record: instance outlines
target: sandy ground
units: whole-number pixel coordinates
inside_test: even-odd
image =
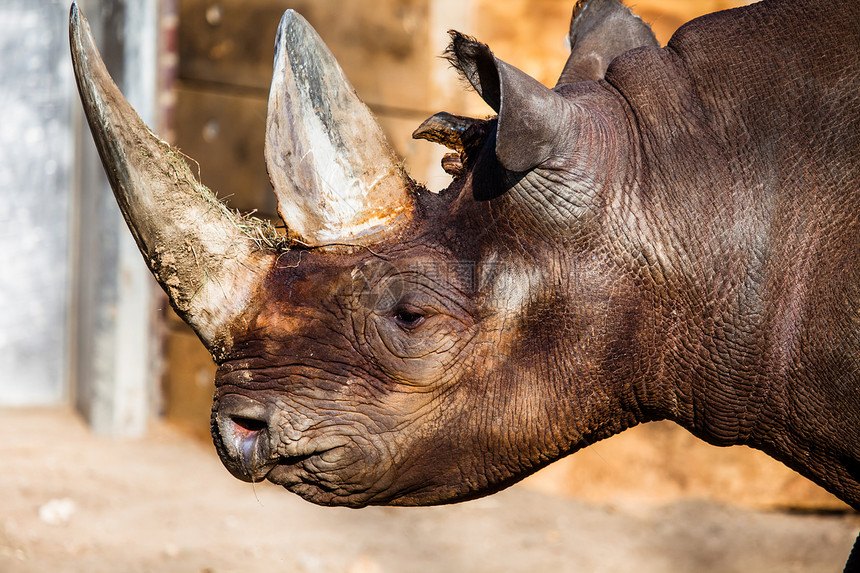
[[[0,462],[0,572],[172,572],[287,571],[301,573],[500,572],[709,572],[840,572],[860,527],[857,514],[814,515],[748,511],[701,501],[688,501],[658,506],[594,505],[544,494],[519,486],[483,500],[439,508],[373,508],[354,510],[316,507],[275,486],[244,484],[228,476],[211,448],[166,426],[157,426],[146,440],[117,442],[92,436],[76,416],[64,410],[0,410],[0,436],[3,444]]]

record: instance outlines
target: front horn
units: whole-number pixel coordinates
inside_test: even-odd
[[[223,356],[230,346],[230,326],[246,307],[253,293],[273,263],[277,236],[274,230],[258,221],[240,217],[227,209],[212,192],[196,180],[181,154],[151,132],[124,97],[109,75],[99,54],[86,19],[73,3],[70,16],[70,44],[76,80],[87,119],[119,207],[151,271],[167,293],[174,309],[196,332],[201,340],[215,357]]]
[[[279,212],[291,233],[306,245],[319,246],[334,243],[370,244],[407,222],[412,211],[412,183],[399,164],[375,118],[358,96],[330,51],[308,22],[293,10],[287,10],[281,20],[277,36],[274,69],[268,104],[265,153],[269,175],[278,198]]]

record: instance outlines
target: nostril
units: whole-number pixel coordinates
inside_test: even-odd
[[[247,435],[257,434],[267,428],[267,424],[264,420],[260,420],[241,416],[232,416],[231,419],[236,429]]]
[[[235,463],[237,463],[242,478],[256,481],[265,476],[267,459],[269,452],[268,445],[267,424],[264,420],[240,415],[231,415],[222,418],[221,430],[222,442],[227,449]]]
[[[215,418],[218,434],[216,442],[223,461],[233,475],[247,481],[258,481],[264,478],[272,464],[272,453],[268,428],[269,412],[266,406],[261,402],[237,395],[229,395],[220,399],[215,411]]]

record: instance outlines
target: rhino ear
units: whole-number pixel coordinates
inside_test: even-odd
[[[416,139],[422,139],[443,145],[457,153],[447,154],[442,158],[442,167],[448,173],[456,177],[461,176],[465,171],[465,166],[481,145],[489,122],[485,120],[455,115],[445,112],[439,112],[426,120],[413,132],[412,137]]]
[[[456,115],[445,112],[438,112],[423,122],[412,134],[412,139],[422,139],[441,144],[450,149],[462,154],[466,148],[465,137],[468,130],[481,120]]]
[[[444,55],[448,60],[464,77],[491,108],[498,113],[500,109],[501,100],[500,85],[496,67],[495,58],[488,46],[454,30],[449,30],[451,42]]]
[[[631,49],[648,46],[659,47],[659,43],[648,24],[617,0],[579,0],[573,10],[568,38],[571,46],[571,52],[557,85],[585,81],[602,79],[611,61],[616,57]]]
[[[490,107],[498,113],[498,123],[495,151],[500,164],[509,171],[524,172],[546,163],[557,154],[566,139],[562,127],[572,125],[574,111],[572,105],[561,96],[517,68],[495,57],[487,46],[457,32],[451,31],[452,41],[447,53],[448,60],[458,69]]]

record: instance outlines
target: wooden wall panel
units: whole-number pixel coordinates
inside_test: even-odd
[[[555,84],[567,58],[569,48],[566,41],[574,1],[561,0],[507,0],[503,2],[492,0],[475,0],[476,4],[475,34],[481,41],[488,43],[498,57],[522,69],[549,87]],[[723,9],[749,4],[749,0],[641,0],[629,1],[625,3],[632,7],[633,11],[651,25],[659,41],[664,45],[679,26],[698,16]]]
[[[337,58],[350,80],[367,103],[411,110],[426,109],[429,56],[426,38],[428,0],[356,0],[349,2],[333,0],[298,0],[289,2],[270,0],[226,0],[215,2],[204,0],[182,0],[180,11],[180,76],[183,80],[208,82],[229,86],[239,86],[267,92],[271,77],[275,35],[281,15],[288,8],[294,8],[314,26]]]
[[[215,364],[194,333],[188,327],[171,332],[166,348],[166,359],[170,365],[164,381],[164,415],[168,421],[195,436],[206,441],[210,440],[209,422],[214,389]]]
[[[176,125],[177,141],[182,151],[198,163],[202,181],[228,203],[231,208],[247,211],[257,210],[261,215],[274,217],[276,213],[276,201],[266,170],[263,152],[266,111],[266,99],[258,96],[233,93],[226,90],[211,90],[191,89],[184,84],[177,92]]]

